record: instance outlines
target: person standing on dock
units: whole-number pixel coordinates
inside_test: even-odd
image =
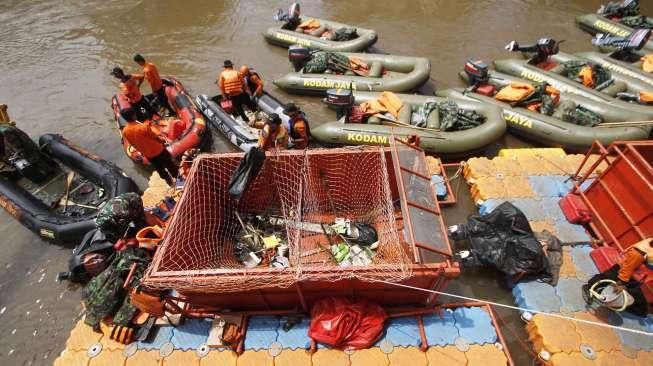
[[[136,114],[133,109],[129,108],[122,111],[121,115],[125,120],[127,124],[122,131],[122,136],[125,139],[148,160],[162,178],[172,187],[173,187],[178,174],[178,166],[173,162],[172,158],[165,145],[165,141],[160,134],[156,132],[155,128],[149,120],[142,123],[138,122],[136,118]]]
[[[635,271],[642,265],[645,264],[649,267],[653,267],[653,237],[649,237],[638,242],[629,247],[623,254],[621,261],[605,271],[594,276],[583,287],[583,291],[587,294],[592,286],[599,281],[604,280],[611,280],[616,282],[612,289],[616,293],[620,293],[625,290],[633,297],[634,302],[624,310],[638,316],[646,316],[648,312],[648,304],[640,287],[641,283],[634,278]]]
[[[248,96],[245,92],[247,86],[244,80],[239,73],[239,72],[233,69],[233,63],[229,60],[225,60],[223,64],[224,69],[219,76],[217,83],[221,92],[223,97],[231,100],[236,111],[241,117],[244,122],[249,123],[249,119],[244,112],[243,105],[248,103]]]
[[[134,79],[138,80],[139,88],[145,78],[149,84],[153,93],[157,98],[159,104],[167,109],[171,114],[175,113],[168,101],[165,91],[164,85],[157,68],[153,63],[146,61],[142,55],[136,54],[133,58],[134,61],[142,67],[142,74],[136,74]]]

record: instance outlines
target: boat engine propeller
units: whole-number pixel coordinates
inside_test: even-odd
[[[353,91],[350,89],[329,89],[326,93],[325,103],[335,108],[338,120],[344,117],[349,117],[352,111],[352,108],[354,104],[354,100]]]
[[[530,64],[539,64],[546,61],[549,56],[557,54],[559,51],[559,45],[565,40],[557,41],[551,38],[540,38],[535,44],[529,45],[521,45],[516,41],[512,41],[507,45],[505,47],[508,51],[519,52],[530,54],[534,54],[529,61]]]
[[[288,50],[288,57],[296,72],[300,71],[304,66],[311,58],[311,51],[307,48],[303,46],[299,45],[291,45]]]

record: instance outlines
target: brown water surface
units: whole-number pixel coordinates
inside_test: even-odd
[[[114,65],[121,65],[130,71],[138,71],[131,58],[136,51],[157,64],[162,73],[176,75],[193,93],[215,93],[214,81],[224,58],[254,66],[264,77],[274,95],[300,103],[315,124],[334,116],[322,106],[318,98],[291,96],[273,88],[270,81],[290,70],[284,49],[268,45],[259,34],[272,23],[273,9],[289,6],[286,1],[265,1],[159,0],[155,1],[5,0],[0,2],[0,103],[8,103],[13,120],[35,139],[43,133],[56,132],[118,164],[144,186],[145,174],[123,155],[108,103],[117,86],[109,72]],[[460,86],[456,74],[467,57],[479,57],[488,60],[511,57],[502,47],[513,38],[528,42],[545,35],[567,40],[563,49],[570,51],[590,50],[589,37],[575,27],[573,16],[597,10],[600,0],[425,0],[403,1],[358,0],[354,1],[306,1],[302,3],[303,13],[374,29],[380,33],[376,51],[402,55],[426,56],[432,61],[432,79],[436,87]],[[81,316],[80,291],[56,281],[56,274],[67,267],[69,250],[45,243],[20,225],[4,212],[0,212],[0,365],[50,364],[63,348],[72,325]],[[454,291],[511,303],[509,292],[495,285],[495,274],[471,273],[450,288]],[[458,209],[445,211],[451,224],[461,220],[473,210],[467,201]],[[511,342],[520,364],[530,364],[528,356],[516,343]],[[218,151],[228,151],[233,148],[218,138],[213,147]],[[653,2],[642,1],[642,11],[653,15]],[[506,137],[504,144],[521,147],[524,142]],[[513,328],[522,329],[514,314],[509,314]]]

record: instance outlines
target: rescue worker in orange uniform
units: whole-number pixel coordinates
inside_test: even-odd
[[[164,85],[157,68],[153,63],[146,61],[142,55],[136,54],[133,58],[134,61],[142,67],[143,74],[139,74],[135,75],[136,80],[138,80],[138,85],[140,86],[145,78],[151,87],[152,92],[156,97],[160,105],[164,107],[173,115],[175,112],[168,102],[168,99],[166,95]]]
[[[122,131],[122,137],[125,139],[148,160],[158,173],[170,186],[174,186],[175,180],[178,175],[178,166],[173,162],[172,158],[165,145],[165,140],[156,131],[154,126],[152,126],[150,121],[146,121],[142,123],[137,121],[135,112],[131,107],[120,112],[122,116],[127,122]]]
[[[258,73],[252,69],[251,69],[246,65],[240,66],[239,72],[243,78],[245,82],[246,87],[246,91],[249,97],[248,103],[249,107],[252,111],[258,111],[258,106],[256,101],[262,94],[264,85],[262,79]]]
[[[111,73],[114,77],[120,80],[120,88],[121,92],[134,109],[137,116],[140,120],[149,120],[157,113],[150,105],[143,96],[140,90],[138,82],[138,75],[125,74],[123,70],[119,67],[114,67]]]
[[[288,144],[288,132],[285,126],[284,127],[278,114],[272,112],[261,131],[258,146],[260,150],[266,151],[274,148],[285,149]]]
[[[617,282],[614,289],[616,293],[626,289],[634,299],[634,303],[624,310],[639,316],[645,316],[648,312],[648,303],[644,296],[640,287],[642,284],[633,278],[635,271],[644,264],[651,269],[653,269],[653,237],[649,237],[638,242],[629,247],[624,253],[621,261],[605,271],[594,276],[583,287],[583,291],[588,292],[592,285],[601,280],[609,279]]]
[[[232,101],[234,109],[241,117],[244,122],[249,123],[249,119],[244,112],[243,105],[248,103],[248,96],[246,93],[247,86],[244,80],[239,73],[239,72],[233,69],[233,63],[229,60],[225,60],[223,64],[224,68],[219,77],[217,82],[223,97],[228,98]]]
[[[309,125],[303,112],[293,103],[289,103],[284,106],[283,113],[289,116],[289,125],[287,128],[290,138],[292,144],[294,149],[303,149],[307,148],[309,141]]]

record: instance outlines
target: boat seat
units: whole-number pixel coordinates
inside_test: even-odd
[[[435,109],[431,111],[431,112],[428,116],[426,122],[426,127],[430,129],[439,129],[440,126],[439,109]]]
[[[368,75],[370,77],[377,77],[377,78],[382,76],[382,70],[383,66],[381,62],[379,61],[372,61],[370,65]]]
[[[411,119],[412,115],[412,109],[411,105],[407,104],[404,104],[404,105],[399,111],[397,119],[399,122],[410,124]]]
[[[381,119],[379,117],[373,116],[371,116],[367,118],[367,124],[381,124]]]
[[[607,87],[600,91],[613,97],[614,97],[620,92],[625,92],[627,89],[627,85],[625,82],[621,81],[615,81],[613,84]]]

